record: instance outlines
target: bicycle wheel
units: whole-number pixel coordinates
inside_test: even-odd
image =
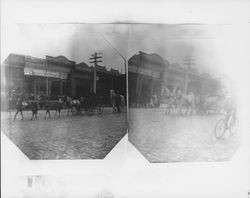
[[[230,130],[231,134],[234,134],[238,129],[238,120],[236,117],[235,120],[231,121],[230,126]]]
[[[98,106],[97,108],[97,112],[98,114],[102,114],[103,113],[103,109],[102,106]]]
[[[220,119],[216,124],[214,130],[214,134],[216,138],[220,138],[224,135],[225,131],[225,123],[224,119]]]

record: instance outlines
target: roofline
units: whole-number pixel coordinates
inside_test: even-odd
[[[15,56],[20,56],[26,58],[31,58],[38,59],[42,61],[46,61],[50,62],[50,60],[47,60],[46,57],[56,58],[60,57],[64,57],[65,58],[70,62],[72,62],[71,66],[72,65],[74,65],[74,68],[72,69],[75,69],[75,66],[80,66],[78,65],[85,64],[91,71],[93,68],[93,66],[91,66],[84,62],[77,63],[74,61],[70,60],[65,56],[62,55],[56,56],[45,55],[45,58],[40,58],[28,55],[19,54],[15,53],[10,53],[5,60],[4,60],[2,64],[6,64],[6,59],[7,61],[9,57],[14,55]],[[113,74],[118,76],[120,75],[124,75],[123,73],[119,73],[121,72],[117,69],[112,68],[108,70],[105,66],[98,65],[98,66],[103,67],[107,70],[106,71],[98,70],[97,68],[97,71],[100,71],[104,73],[104,72],[108,74]],[[60,62],[57,63],[61,64],[60,63],[64,65],[71,65],[69,64],[64,64]],[[113,72],[110,70],[114,70],[118,72]],[[88,73],[87,69],[86,67],[86,70]],[[82,71],[84,70],[80,70],[78,71]]]

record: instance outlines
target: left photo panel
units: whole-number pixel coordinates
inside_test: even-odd
[[[111,151],[127,132],[126,91],[126,65],[127,43],[129,34],[128,26],[120,24],[17,24],[3,28],[1,50],[1,130],[30,160],[79,159],[103,159]]]

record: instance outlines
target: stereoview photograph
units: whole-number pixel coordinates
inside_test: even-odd
[[[1,112],[2,132],[31,160],[52,159],[103,159],[115,146],[127,132],[126,119],[126,63],[122,55],[127,51],[126,46],[127,30],[126,26],[108,25],[97,24],[93,25],[77,24],[17,24],[3,35],[1,75]]]
[[[149,25],[132,25],[129,43],[130,57],[128,61],[128,82],[129,104],[129,140],[149,162],[185,162],[208,161],[221,161],[230,160],[240,146],[239,137],[237,111],[237,85],[234,81],[234,72],[237,65],[234,57],[237,53],[237,38],[232,36],[237,29],[228,25],[191,25],[186,24],[180,25]]]

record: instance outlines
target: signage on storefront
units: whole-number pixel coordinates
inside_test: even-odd
[[[50,71],[39,69],[24,68],[24,75],[31,75],[38,76],[49,77],[54,78],[67,79],[67,73],[63,73]]]
[[[59,78],[62,79],[67,79],[67,73],[59,73]]]
[[[59,76],[60,76],[58,72],[55,72],[47,71],[45,74],[46,77],[59,78]]]
[[[24,71],[24,75],[33,75],[33,71],[29,69],[26,69],[25,67]]]
[[[133,66],[129,66],[129,72],[132,72],[148,76],[155,78],[160,78],[160,72],[149,70],[150,69],[141,68]]]

